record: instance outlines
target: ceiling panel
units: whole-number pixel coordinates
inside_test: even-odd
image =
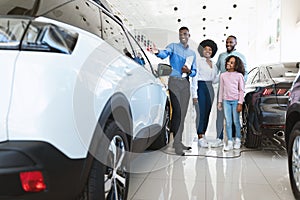
[[[179,27],[186,26],[189,28],[192,35],[195,40],[199,41],[204,38],[208,38],[216,40],[217,43],[223,42],[229,34],[239,35],[248,35],[251,30],[251,26],[255,18],[256,0],[190,0],[186,1],[178,0],[126,0],[107,0],[114,11],[124,22],[130,29],[135,29],[152,28],[164,30],[172,30],[177,32]]]

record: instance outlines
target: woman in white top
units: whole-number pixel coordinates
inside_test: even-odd
[[[211,60],[217,52],[217,46],[215,42],[209,39],[203,41],[199,44],[198,51],[201,57],[196,61],[197,65],[197,72],[196,76],[192,80],[192,92],[193,104],[195,105],[197,113],[196,122],[196,126],[198,137],[198,145],[202,147],[208,147],[208,144],[205,138],[205,133],[207,129],[210,114],[212,105],[214,98],[214,92],[212,84],[218,82],[218,69],[215,63]]]

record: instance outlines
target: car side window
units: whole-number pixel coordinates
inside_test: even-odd
[[[121,53],[132,59],[134,59],[134,54],[132,50],[131,46],[129,42],[121,25],[114,19],[104,12],[102,12],[102,24],[103,32],[102,36],[104,40],[112,46]]]
[[[253,69],[249,72],[248,77],[246,84],[253,84],[258,82],[259,80],[259,70],[257,67]]]
[[[128,37],[133,49],[134,59],[135,61],[147,69],[148,71],[153,72],[152,70],[152,66],[147,56],[144,51],[136,41],[133,36],[130,33],[126,32],[128,33]]]
[[[266,68],[267,67],[261,67],[260,72],[260,82],[266,82],[270,81],[269,73]]]

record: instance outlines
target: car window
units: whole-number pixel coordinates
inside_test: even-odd
[[[132,59],[134,59],[134,54],[132,50],[131,46],[123,29],[119,22],[115,21],[115,19],[114,19],[105,12],[102,12],[102,25],[103,31],[102,36],[104,40],[121,53]]]
[[[100,9],[97,4],[91,2],[87,0],[83,0],[81,1],[76,1],[70,2],[62,6],[52,10],[52,11],[44,15],[45,16],[58,21],[64,22],[68,24],[73,25],[101,37],[101,28],[100,13]]]
[[[299,69],[296,66],[296,64],[291,63],[288,63],[284,64],[279,64],[268,66],[267,69],[269,72],[271,77],[274,78],[291,77],[296,77],[297,74]]]
[[[246,84],[252,84],[257,83],[259,79],[259,75],[258,74],[259,70],[257,67],[253,69],[248,73],[248,76]]]
[[[259,82],[266,82],[270,81],[269,73],[268,72],[266,68],[266,66],[265,68],[264,66],[260,68],[259,73],[260,73],[259,78]]]
[[[134,38],[129,32],[128,35],[128,36],[133,49],[134,60],[138,63],[142,65],[146,69],[151,72],[153,73],[152,66],[149,60],[149,59],[142,48],[140,46]]]

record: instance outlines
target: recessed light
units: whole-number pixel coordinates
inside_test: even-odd
[[[229,17],[229,20],[233,19],[231,18],[233,17]]]
[[[174,7],[174,11],[177,11],[178,9],[178,7]]]
[[[226,30],[227,29],[230,27],[226,26]]]
[[[203,30],[207,29],[205,28],[207,27],[203,27]]]
[[[233,8],[236,8],[238,6],[235,4],[233,4]]]
[[[206,6],[205,5],[201,8],[206,9]]]
[[[203,34],[203,37],[206,37],[206,34]]]
[[[207,19],[205,18],[201,19],[204,21]]]
[[[181,19],[177,19],[178,22],[181,22]]]

